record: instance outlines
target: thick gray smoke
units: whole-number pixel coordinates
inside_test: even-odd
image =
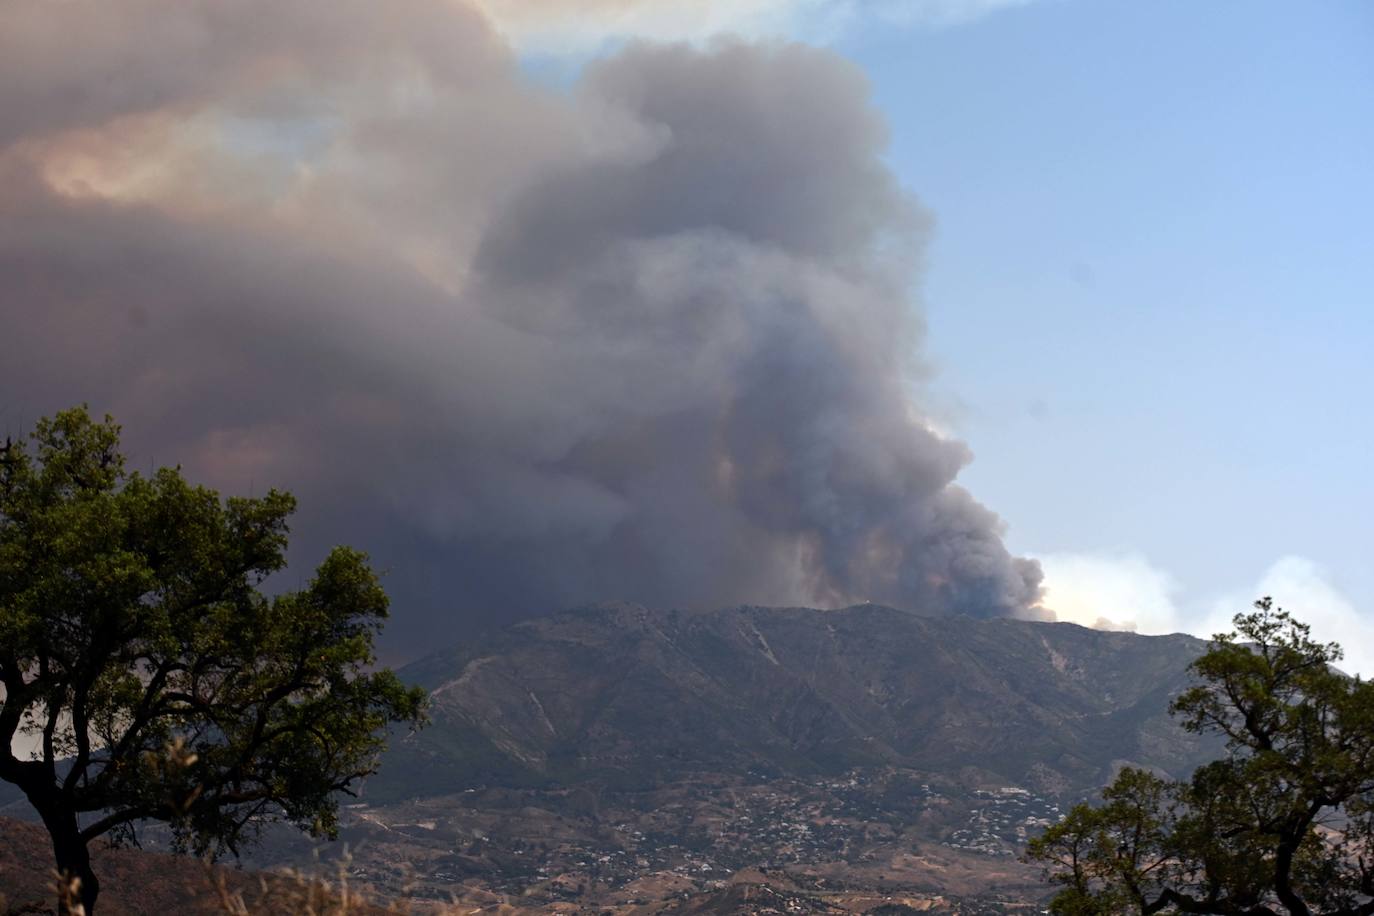
[[[741,602],[835,604],[865,600],[975,615],[1026,614],[1039,599],[1039,567],[1007,555],[997,518],[953,482],[968,449],[929,430],[914,403],[922,322],[912,303],[926,219],[881,161],[886,133],[858,71],[831,54],[799,46],[723,43],[709,50],[637,45],[592,66],[568,93],[533,85],[480,16],[450,2],[108,0],[0,0],[0,425],[16,429],[75,401],[116,414],[139,461],[183,464],[190,475],[233,493],[288,487],[302,499],[293,555],[302,576],[330,542],[360,545],[390,572],[396,653],[458,640],[467,626],[609,598],[688,608]]]

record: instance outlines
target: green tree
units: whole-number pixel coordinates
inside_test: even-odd
[[[387,613],[387,598],[361,552],[335,547],[303,590],[268,598],[259,589],[265,578],[283,567],[292,497],[274,490],[261,498],[222,498],[213,490],[188,484],[178,469],[162,468],[146,477],[126,470],[114,421],[93,422],[83,407],[40,421],[25,441],[7,441],[0,456],[0,777],[21,789],[50,833],[58,869],[80,881],[80,902],[90,914],[100,889],[87,850],[92,839],[135,840],[142,821],[167,822],[179,849],[203,854],[236,853],[268,820],[282,820],[317,835],[335,835],[338,794],[374,771],[389,723],[421,721],[425,695],[374,664],[373,639]],[[15,754],[15,740],[37,749]]]
[[[1371,916],[1374,912],[1374,684],[1344,675],[1332,666],[1342,657],[1339,645],[1314,642],[1309,629],[1264,597],[1250,613],[1236,616],[1233,633],[1217,636],[1191,669],[1198,682],[1175,700],[1170,709],[1191,732],[1224,736],[1228,755],[1198,769],[1188,781],[1170,782],[1142,770],[1124,769],[1105,791],[1101,806],[1080,805],[1029,845],[1029,857],[1045,864],[1049,879],[1063,887],[1053,900],[1051,911],[1070,915],[1184,913],[1226,916]]]

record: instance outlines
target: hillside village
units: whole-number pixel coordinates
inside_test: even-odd
[[[456,796],[377,806],[359,803],[348,808],[345,836],[356,850],[350,873],[358,880],[443,900],[456,887],[531,901],[599,900],[622,906],[645,905],[726,889],[741,873],[752,872],[814,891],[879,892],[923,887],[932,899],[958,900],[962,893],[1029,903],[1044,896],[1033,869],[1019,861],[1026,839],[1058,818],[1066,802],[1013,785],[969,790],[920,772],[892,768],[858,768],[837,777],[810,779],[764,779],[713,774],[643,794],[605,793],[594,799],[585,791],[473,789]]]

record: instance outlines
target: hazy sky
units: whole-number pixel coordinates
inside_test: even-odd
[[[373,551],[397,602],[388,651],[401,658],[459,639],[466,628],[600,598],[667,604],[892,602],[978,614],[1034,614],[1042,569],[1047,606],[1065,620],[1207,634],[1264,592],[1349,645],[1352,667],[1374,673],[1374,566],[1368,562],[1374,325],[1374,6],[1364,4],[1084,0],[396,0],[395,4],[182,0],[0,0],[0,267],[0,309],[12,330],[0,366],[6,428],[80,400],[119,415],[137,462],[182,462],[191,476],[239,493],[279,483],[301,496],[295,557],[343,540]]]

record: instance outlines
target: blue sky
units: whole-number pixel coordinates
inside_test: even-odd
[[[1173,577],[1183,609],[1250,586],[1281,556],[1302,556],[1325,568],[1330,582],[1360,608],[1374,607],[1371,458],[1374,325],[1374,8],[1369,4],[1061,2],[1010,9],[952,29],[864,30],[840,44],[873,78],[877,102],[893,123],[892,165],[937,216],[926,288],[930,350],[940,366],[934,389],[949,426],[971,443],[978,457],[963,479],[1007,519],[1012,549],[1038,554],[1085,553],[1141,556]]]
[[[1374,367],[1374,3],[1041,0],[1033,3],[851,4],[803,0],[768,3],[736,23],[750,33],[824,42],[862,67],[892,131],[890,165],[935,216],[923,297],[930,327],[925,349],[938,370],[919,397],[941,427],[968,441],[977,457],[961,480],[1008,522],[1011,549],[1041,557],[1064,616],[1091,622],[1095,607],[1112,606],[1114,621],[1148,630],[1214,631],[1264,589],[1348,644],[1354,666],[1374,670],[1374,585],[1371,457],[1374,453]],[[558,78],[574,65],[540,53],[534,68]],[[661,21],[627,28],[656,37],[680,37]]]

